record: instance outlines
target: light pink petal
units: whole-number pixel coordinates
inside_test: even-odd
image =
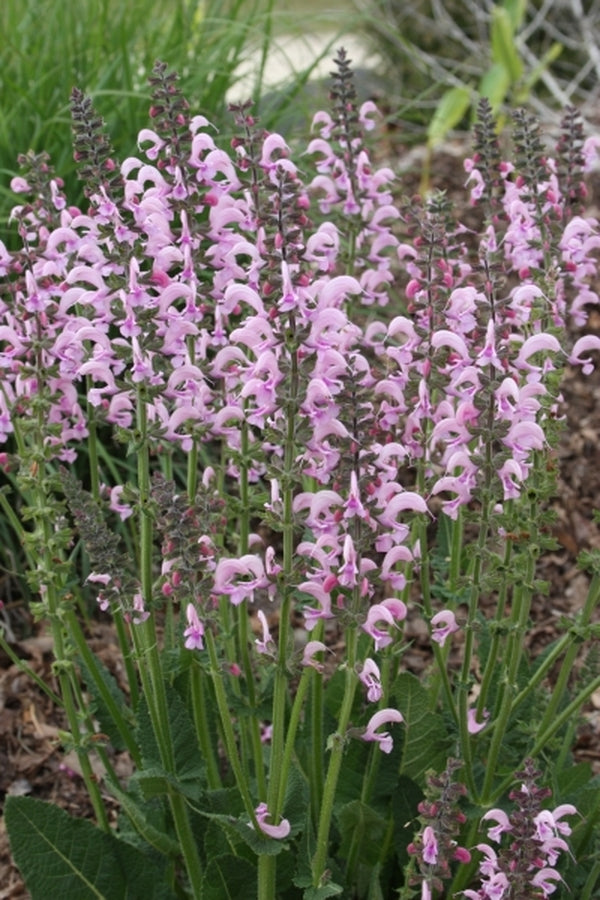
[[[275,839],[283,839],[289,835],[291,828],[289,821],[283,818],[278,826],[271,825],[265,821],[269,815],[268,808],[266,803],[262,803],[255,809],[257,823],[261,831],[266,835]]]

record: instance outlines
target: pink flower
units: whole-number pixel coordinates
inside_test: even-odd
[[[531,365],[527,362],[530,356],[542,351],[560,352],[561,347],[555,336],[545,333],[540,333],[531,336],[525,340],[520,349],[515,362],[516,368],[523,368],[532,371],[539,371],[540,367]]]
[[[487,878],[494,877],[498,870],[498,858],[494,849],[486,844],[482,843],[477,845],[477,849],[486,857],[480,861],[479,868],[480,873]]]
[[[508,816],[505,812],[499,809],[491,809],[483,815],[482,820],[485,821],[491,819],[497,823],[496,825],[488,829],[487,835],[489,839],[499,842],[501,839],[501,834],[513,830]]]
[[[110,574],[92,572],[88,576],[86,580],[88,582],[101,584],[106,587],[112,579],[111,578]]]
[[[270,654],[270,646],[272,650],[275,645],[268,626],[267,618],[262,610],[258,610],[257,615],[262,627],[263,634],[262,639],[256,639],[255,643],[257,650],[260,654]]]
[[[150,616],[150,612],[146,610],[142,595],[138,591],[133,598],[133,615],[126,613],[125,617],[127,621],[131,621],[136,625],[142,624]]]
[[[232,604],[237,606],[247,598],[251,603],[254,598],[254,591],[259,588],[267,588],[269,583],[265,576],[264,565],[261,558],[252,554],[246,554],[239,559],[227,558],[220,560],[216,567],[214,579],[214,593],[219,594],[228,594]]]
[[[595,350],[600,350],[600,337],[591,334],[583,337],[576,341],[569,359],[570,365],[581,365],[583,373],[587,375],[593,371],[594,365],[590,357],[582,357],[581,354],[586,351]]]
[[[204,627],[198,616],[195,606],[189,602],[186,609],[186,615],[188,626],[184,631],[185,643],[185,647],[190,650],[196,649],[203,650],[203,643]]]
[[[367,687],[367,698],[369,702],[377,702],[381,699],[382,693],[380,669],[377,665],[371,658],[367,658],[365,661],[359,676],[360,681]]]
[[[563,880],[560,875],[555,869],[546,867],[539,870],[532,878],[531,883],[533,886],[541,888],[544,897],[547,897],[554,893],[558,886],[553,882],[560,882]]]
[[[377,712],[371,717],[364,733],[361,737],[366,741],[374,741],[379,743],[381,751],[389,755],[393,748],[393,740],[390,734],[386,732],[381,733],[377,732],[378,728],[387,723],[400,723],[404,721],[402,714],[398,711],[390,708],[386,708]]]
[[[484,722],[477,722],[476,715],[476,709],[472,708],[467,712],[468,722],[467,726],[469,734],[475,734],[485,728],[490,715],[487,709],[483,711]]]
[[[538,839],[543,841],[557,833],[567,836],[571,833],[571,828],[568,823],[560,821],[563,816],[577,814],[577,808],[570,804],[562,804],[553,811],[547,810],[543,810],[535,817],[536,833]]]
[[[431,618],[432,633],[431,638],[443,647],[449,635],[459,630],[459,627],[457,623],[453,612],[449,610],[442,610]]]
[[[268,807],[266,803],[261,803],[255,810],[258,827],[266,836],[276,839],[284,839],[289,835],[291,828],[289,821],[286,819],[282,819],[279,825],[275,826],[265,822],[269,815]]]
[[[504,494],[504,500],[515,499],[519,497],[521,492],[521,482],[524,481],[527,475],[527,469],[514,459],[508,458],[497,472],[502,485]]]
[[[325,591],[321,585],[311,582],[305,582],[299,585],[299,590],[311,594],[317,599],[320,604],[320,609],[309,607],[304,607],[302,611],[305,618],[305,627],[308,632],[312,631],[320,618],[327,619],[334,618],[331,608],[331,598],[328,592]]]
[[[423,861],[429,865],[436,865],[438,858],[438,845],[434,829],[430,826],[425,826],[423,833]]]
[[[324,643],[320,641],[309,641],[305,646],[302,658],[302,666],[310,666],[320,673],[324,671],[324,665],[314,658],[315,653],[327,651],[328,649]]]
[[[344,563],[340,568],[338,572],[338,578],[339,584],[348,587],[352,587],[356,586],[359,572],[357,562],[357,553],[350,534],[346,534],[344,541],[343,554]]]
[[[392,567],[398,562],[410,562],[413,556],[410,550],[403,545],[398,545],[388,550],[382,563],[381,570],[381,580],[388,583],[392,590],[402,590],[406,584],[406,577],[404,573],[395,571]]]
[[[376,543],[376,550],[386,553],[396,543],[400,543],[405,539],[408,532],[408,526],[398,521],[398,516],[408,510],[420,513],[428,512],[425,500],[419,494],[410,491],[399,491],[385,505],[384,511],[378,515],[378,520],[385,529],[389,529],[389,534],[382,535]]]
[[[364,519],[369,519],[368,513],[360,499],[357,476],[355,471],[352,471],[350,477],[350,487],[349,498],[344,504],[344,518],[352,518],[354,515]]]
[[[373,639],[375,643],[375,649],[379,650],[386,646],[392,642],[392,638],[387,630],[383,630],[378,627],[378,623],[383,622],[395,627],[395,620],[402,620],[406,617],[407,611],[405,604],[402,601],[392,598],[370,607],[367,616],[367,620],[362,626],[363,630],[367,632]]]

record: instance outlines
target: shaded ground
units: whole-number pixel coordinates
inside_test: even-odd
[[[567,425],[559,453],[561,476],[556,504],[557,520],[554,534],[560,547],[545,558],[537,575],[550,583],[550,594],[536,598],[533,611],[534,623],[529,639],[540,649],[556,636],[558,620],[562,614],[574,614],[584,603],[588,580],[577,568],[576,557],[583,550],[600,547],[600,530],[592,521],[593,509],[600,509],[600,372],[586,378],[567,372],[563,388]],[[7,794],[25,794],[54,802],[76,817],[92,817],[92,810],[72,755],[63,758],[59,744],[59,730],[64,727],[62,715],[43,694],[0,649],[0,804]],[[8,599],[1,614],[15,654],[24,659],[45,682],[52,684],[51,659],[51,641],[42,628],[33,625],[27,612],[19,602]],[[575,753],[578,760],[588,760],[600,774],[600,695],[600,691],[586,707],[586,717],[579,729]],[[28,896],[17,871],[11,863],[3,819],[0,817],[0,900],[24,900]],[[456,202],[464,204],[464,175],[459,157],[453,154],[438,154],[433,167],[433,180],[439,187],[448,187]],[[92,650],[114,671],[120,657],[111,626],[98,623],[89,638]],[[404,659],[413,672],[421,672],[429,660],[428,635],[416,620],[411,626],[413,646]],[[600,312],[594,312],[585,330],[600,333]],[[129,774],[129,760],[124,756],[116,761],[117,770],[125,777]],[[417,190],[415,186],[405,185],[406,191]]]

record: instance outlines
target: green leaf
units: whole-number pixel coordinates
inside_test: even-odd
[[[418,804],[423,798],[423,792],[416,783],[407,777],[400,776],[397,786],[392,795],[391,809],[394,821],[394,839],[393,844],[401,868],[407,863],[409,856],[406,849],[413,839],[415,832],[419,829],[418,814]]]
[[[491,49],[493,61],[504,66],[508,73],[512,83],[518,82],[523,73],[523,65],[514,40],[515,34],[510,15],[507,9],[499,6],[493,6],[490,34]]]
[[[427,130],[428,145],[432,147],[441,141],[452,128],[458,125],[469,108],[472,94],[471,90],[465,87],[453,87],[444,93],[437,107]]]
[[[167,698],[168,718],[175,771],[168,775],[176,775],[179,782],[187,787],[187,793],[198,797],[203,785],[204,769],[193,722],[183,700],[176,690],[166,683],[165,687]],[[137,738],[144,762],[145,769],[164,773],[162,758],[152,726],[146,699],[144,696],[139,705]]]
[[[559,792],[561,798],[579,791],[582,788],[588,788],[592,780],[593,775],[590,763],[584,762],[570,766],[559,773],[557,780]]]
[[[359,800],[354,800],[340,809],[336,817],[342,838],[340,850],[340,854],[343,858],[347,858],[352,845],[357,835],[360,862],[370,867],[374,866],[379,861],[387,827],[387,820],[373,809]]]
[[[110,834],[101,831],[88,820],[72,818],[56,805],[28,797],[6,797],[5,819],[13,856],[24,878],[32,900],[46,900],[50,897],[60,896],[62,900],[124,900],[142,897],[152,900],[174,900],[175,895],[168,885],[166,865]]]
[[[228,853],[211,860],[207,867],[203,881],[202,900],[256,900],[257,895],[256,890],[257,876],[256,867],[246,860]]]
[[[90,710],[97,718],[101,731],[108,736],[115,749],[119,751],[126,749],[126,743],[112,716],[102,695],[104,691],[113,701],[124,722],[133,729],[133,716],[131,710],[127,705],[124,695],[113,676],[99,658],[94,658],[96,672],[92,673],[81,656],[78,661],[87,688],[92,698],[92,702]],[[102,681],[101,685],[97,684],[96,677]]]
[[[161,853],[173,857],[179,856],[181,849],[179,843],[163,830],[151,821],[151,814],[146,803],[145,810],[134,800],[132,791],[122,791],[112,784],[111,791],[119,802],[124,813],[137,834],[145,841]]]
[[[402,746],[399,771],[418,783],[423,781],[423,777],[426,771],[432,768],[440,771],[444,768],[451,742],[451,738],[440,715],[430,710],[428,692],[413,674],[403,673],[398,676],[392,688],[391,695],[394,703],[390,704],[401,710],[404,720],[404,738]]]
[[[511,86],[511,80],[510,75],[503,63],[494,63],[482,77],[479,86],[479,92],[482,97],[486,97],[489,101],[494,115],[496,115],[507,96]]]
[[[303,893],[303,900],[325,900],[330,897],[339,896],[343,891],[343,887],[339,885],[330,882],[330,883],[316,888],[312,887],[307,888]]]
[[[515,33],[522,27],[527,9],[527,0],[504,0],[502,6],[506,11],[509,17],[512,30]]]

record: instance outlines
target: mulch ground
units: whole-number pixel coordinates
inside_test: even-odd
[[[540,650],[557,635],[557,623],[562,615],[573,615],[584,603],[589,579],[577,568],[576,557],[581,551],[600,547],[600,529],[593,521],[593,511],[600,508],[600,371],[586,378],[567,370],[563,387],[567,424],[559,450],[560,480],[555,505],[557,516],[554,532],[559,547],[545,556],[537,575],[550,583],[549,594],[535,598],[533,613],[534,624],[528,639]],[[65,757],[60,748],[59,731],[65,727],[62,714],[40,690],[0,649],[0,805],[7,794],[24,794],[54,802],[74,816],[92,818],[92,810],[73,756]],[[34,625],[24,604],[3,590],[4,608],[0,613],[11,648],[46,682],[53,685],[51,641],[43,626]],[[600,691],[587,705],[574,750],[577,761],[589,760],[595,773],[600,773]],[[454,153],[438,153],[432,167],[434,185],[448,189],[455,202],[465,203],[464,174],[459,156]],[[4,821],[0,816],[0,900],[24,900],[28,896],[17,869],[12,865]],[[98,622],[93,627],[89,639],[93,650],[112,671],[118,668],[118,646],[110,624]],[[430,655],[427,632],[415,621],[410,636],[413,642],[405,662],[417,675],[429,663]],[[592,313],[585,332],[600,333],[600,312]],[[126,777],[130,769],[126,756],[116,760],[117,769]],[[415,186],[405,185],[407,193],[415,191],[419,183],[415,175]],[[595,187],[595,197],[600,199],[600,177]]]

